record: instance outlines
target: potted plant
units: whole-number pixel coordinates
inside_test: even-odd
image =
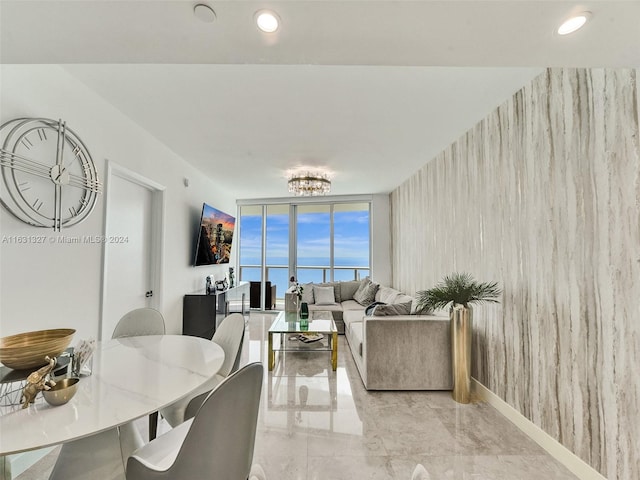
[[[452,346],[453,391],[452,395],[455,401],[461,403],[469,403],[470,399],[471,357],[472,313],[471,304],[486,302],[499,303],[498,297],[503,293],[495,281],[482,283],[475,281],[469,273],[453,273],[444,277],[442,281],[432,288],[427,290],[417,292],[417,311],[424,313],[450,306],[451,338]]]

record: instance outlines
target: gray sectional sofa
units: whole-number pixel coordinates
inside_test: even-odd
[[[366,389],[371,390],[452,390],[450,326],[448,317],[415,314],[415,299],[389,287],[380,286],[375,294],[375,301],[393,305],[411,303],[411,314],[378,316],[375,309],[370,316],[365,313],[366,306],[353,299],[361,284],[361,280],[320,284],[304,284],[302,301],[307,302],[310,310],[331,310],[339,333],[344,333],[352,355]],[[333,304],[326,295],[329,286],[334,289]],[[322,291],[316,287],[325,287]]]

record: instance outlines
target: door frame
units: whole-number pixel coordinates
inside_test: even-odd
[[[109,224],[111,192],[109,186],[113,177],[117,177],[143,187],[151,192],[151,229],[150,236],[151,240],[150,265],[150,289],[154,291],[151,300],[151,307],[161,312],[163,291],[163,265],[165,194],[166,187],[110,160],[106,159],[106,176],[105,183],[103,232],[108,235],[107,228]],[[103,341],[103,325],[105,320],[107,300],[107,267],[109,256],[109,242],[104,241],[102,248],[102,281],[100,301],[100,315],[98,333],[98,339]]]

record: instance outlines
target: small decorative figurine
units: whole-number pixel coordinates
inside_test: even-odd
[[[30,374],[27,378],[27,384],[22,391],[21,401],[25,400],[21,408],[27,408],[29,404],[34,403],[35,398],[40,391],[45,390],[50,390],[52,386],[55,386],[55,382],[51,380],[46,380],[47,375],[52,371],[56,363],[56,358],[51,358],[47,356],[45,358],[49,363]]]
[[[208,295],[213,291],[214,287],[214,279],[213,275],[208,275],[206,278],[206,294]]]
[[[234,267],[229,267],[229,288],[233,288],[235,286],[235,282]]]

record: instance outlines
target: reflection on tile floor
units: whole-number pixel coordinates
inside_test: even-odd
[[[328,352],[277,354],[274,372],[266,372],[253,462],[262,466],[268,480],[310,480],[409,479],[417,463],[424,465],[433,480],[498,480],[577,479],[570,472],[489,405],[482,403],[466,405],[455,404],[449,392],[369,392],[364,389],[344,337],[339,336],[338,371],[331,371],[330,358]],[[259,361],[266,365],[267,351],[267,331],[274,318],[273,314],[252,313],[244,346],[242,363]],[[51,454],[19,478],[23,480],[46,479],[56,455]],[[163,423],[159,431],[169,427]]]

